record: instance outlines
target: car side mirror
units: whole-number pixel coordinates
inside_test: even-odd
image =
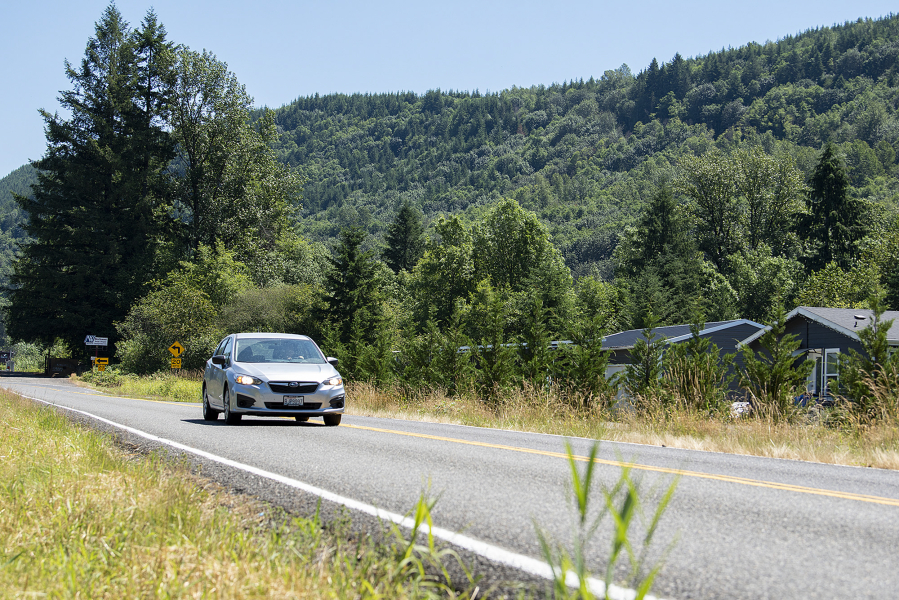
[[[223,367],[224,367],[226,363],[226,359],[225,356],[221,355],[216,355],[211,358],[211,362],[216,365]]]
[[[331,365],[336,367],[338,364],[338,359],[333,357],[327,357],[326,360]]]

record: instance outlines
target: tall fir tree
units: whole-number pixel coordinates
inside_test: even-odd
[[[162,92],[172,49],[153,13],[149,12],[141,30],[132,31],[112,3],[95,26],[95,31],[77,68],[66,61],[66,73],[73,86],[58,99],[70,118],[41,111],[46,126],[47,150],[43,158],[33,163],[38,172],[38,183],[32,187],[33,199],[18,195],[17,200],[30,217],[26,229],[34,241],[24,247],[11,280],[10,303],[6,315],[10,334],[15,338],[48,343],[60,338],[77,348],[87,334],[115,337],[113,323],[124,318],[133,300],[142,295],[153,274],[164,192],[160,190],[161,172],[174,152],[163,124],[166,102]]]
[[[396,273],[402,270],[411,271],[425,252],[424,228],[421,221],[421,214],[406,201],[401,208],[392,224],[388,228],[385,238],[387,245],[382,254],[384,261]]]
[[[799,219],[799,234],[809,244],[812,254],[807,261],[807,267],[813,272],[834,261],[844,270],[848,270],[858,255],[858,243],[867,234],[865,202],[849,196],[849,178],[846,166],[833,144],[827,143],[810,181],[811,190],[807,199],[808,213]]]
[[[330,259],[332,268],[326,279],[327,294],[326,299],[326,316],[338,329],[341,343],[348,344],[354,339],[354,327],[361,339],[372,342],[380,321],[379,287],[378,268],[371,250],[363,250],[362,246],[366,237],[365,231],[359,227],[352,227],[341,232],[334,258]]]

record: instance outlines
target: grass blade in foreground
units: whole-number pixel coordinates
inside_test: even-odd
[[[618,481],[611,487],[603,486],[601,491],[603,504],[591,522],[593,492],[591,487],[599,444],[594,442],[582,473],[579,469],[569,443],[566,445],[571,475],[571,489],[576,512],[576,519],[571,550],[551,541],[547,533],[535,524],[544,558],[553,570],[553,590],[555,598],[570,600],[593,600],[597,597],[595,589],[590,588],[591,573],[587,565],[587,548],[605,517],[611,516],[613,523],[610,551],[606,568],[602,596],[606,600],[613,598],[613,591],[622,589],[614,585],[613,580],[616,568],[625,557],[630,568],[627,582],[636,592],[634,599],[641,600],[649,594],[654,581],[664,562],[664,556],[647,570],[646,565],[647,555],[659,522],[673,495],[677,485],[676,478],[670,485],[656,506],[640,545],[640,552],[636,553],[632,541],[634,518],[643,516],[643,506],[640,499],[639,482],[631,476],[630,469],[624,467]],[[672,541],[665,554],[674,546]]]

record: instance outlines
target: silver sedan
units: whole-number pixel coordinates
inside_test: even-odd
[[[312,417],[322,417],[326,426],[338,426],[345,406],[346,396],[342,378],[336,369],[337,359],[324,356],[316,344],[307,336],[270,333],[237,333],[224,338],[206,364],[202,386],[203,419],[214,422],[222,412],[226,423],[231,424],[239,422],[243,415],[293,417],[298,421],[305,421]]]

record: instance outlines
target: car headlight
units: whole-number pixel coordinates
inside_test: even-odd
[[[263,382],[258,378],[252,377],[248,375],[237,375],[235,378],[235,382],[239,384],[248,385],[258,385]]]
[[[332,378],[324,380],[321,385],[333,386],[337,386],[341,385],[343,381],[341,377],[332,377]]]

